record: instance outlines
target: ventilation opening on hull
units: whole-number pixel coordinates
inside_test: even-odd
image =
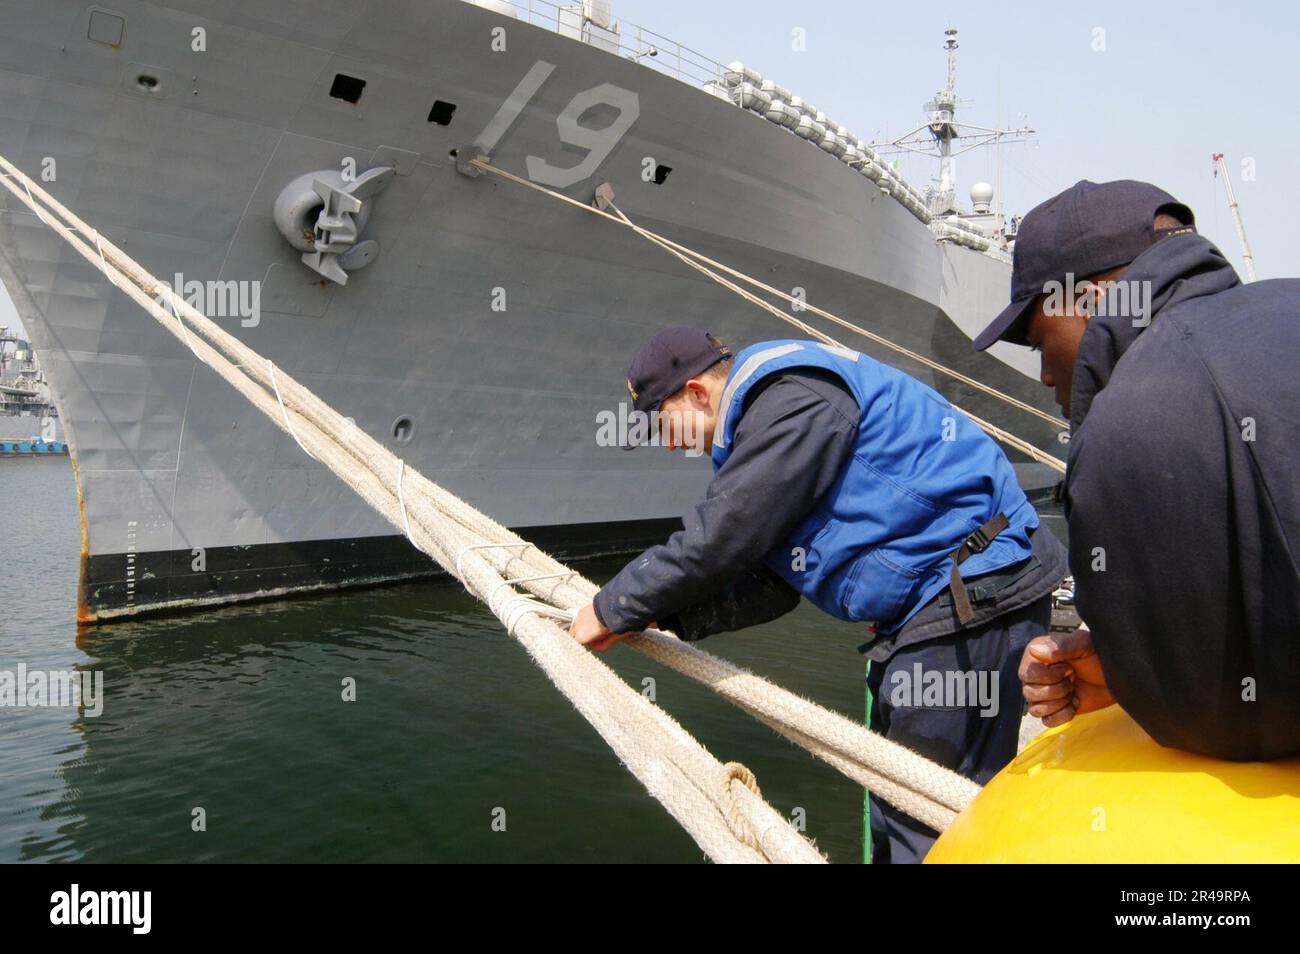
[[[395,420],[392,426],[392,435],[394,442],[400,445],[409,444],[414,434],[414,422],[410,416],[404,415]]]
[[[653,182],[658,185],[662,185],[666,180],[668,176],[671,172],[672,168],[658,163],[655,168]]]
[[[329,94],[332,98],[340,99],[353,104],[357,103],[366,84],[365,80],[343,74],[336,74],[332,83]]]
[[[157,91],[160,85],[158,78],[154,76],[146,74],[141,74],[136,78],[137,86],[142,90],[146,92],[152,93]]]
[[[449,103],[438,99],[433,105],[428,116],[428,122],[435,123],[444,126],[450,125],[454,113],[457,108],[455,104]]]

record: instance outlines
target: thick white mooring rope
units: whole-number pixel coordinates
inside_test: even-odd
[[[759,795],[753,776],[740,765],[720,763],[665,712],[634,691],[601,661],[576,643],[554,622],[589,602],[599,588],[409,467],[301,384],[216,325],[0,156],[4,186],[86,259],[298,443],[487,604],[628,767],[716,862],[821,862],[825,858]],[[978,785],[838,715],[668,634],[650,630],[626,642],[669,667],[707,685],[873,792],[937,830],[943,830],[978,792]]]

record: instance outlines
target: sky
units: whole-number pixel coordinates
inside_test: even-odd
[[[1141,179],[1155,183],[1194,209],[1199,229],[1242,271],[1242,257],[1223,185],[1213,174],[1211,153],[1224,152],[1260,279],[1300,276],[1300,250],[1292,236],[1300,202],[1300,128],[1296,98],[1300,85],[1300,4],[1270,0],[1243,4],[1133,0],[1126,3],[988,2],[838,2],[834,0],[613,0],[614,16],[664,35],[725,64],[739,59],[829,114],[864,139],[898,138],[924,122],[923,104],[947,83],[943,30],[958,29],[958,119],[988,127],[1033,127],[1032,142],[1001,147],[1001,197],[1007,213],[1022,213],[1079,180]],[[998,183],[996,153],[986,148],[957,159],[958,198],[965,201],[975,181]],[[938,171],[938,160],[908,156],[900,168],[921,189]],[[793,50],[795,29],[802,29],[806,50]]]

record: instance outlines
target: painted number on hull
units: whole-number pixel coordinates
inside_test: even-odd
[[[555,188],[566,188],[591,176],[608,157],[639,116],[639,98],[635,92],[605,82],[598,86],[579,92],[557,116],[556,125],[561,143],[588,151],[586,156],[575,165],[567,167],[556,166],[539,156],[526,156],[527,175],[532,181]],[[555,69],[553,64],[540,61],[533,66],[503,103],[476,141],[485,153],[490,153],[513,125]],[[579,120],[585,113],[599,106],[611,107],[618,113],[605,128],[593,129],[580,124]]]

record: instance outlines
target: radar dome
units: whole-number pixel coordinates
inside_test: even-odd
[[[994,193],[994,189],[992,185],[986,182],[977,182],[971,187],[970,196],[975,212],[988,212]]]

